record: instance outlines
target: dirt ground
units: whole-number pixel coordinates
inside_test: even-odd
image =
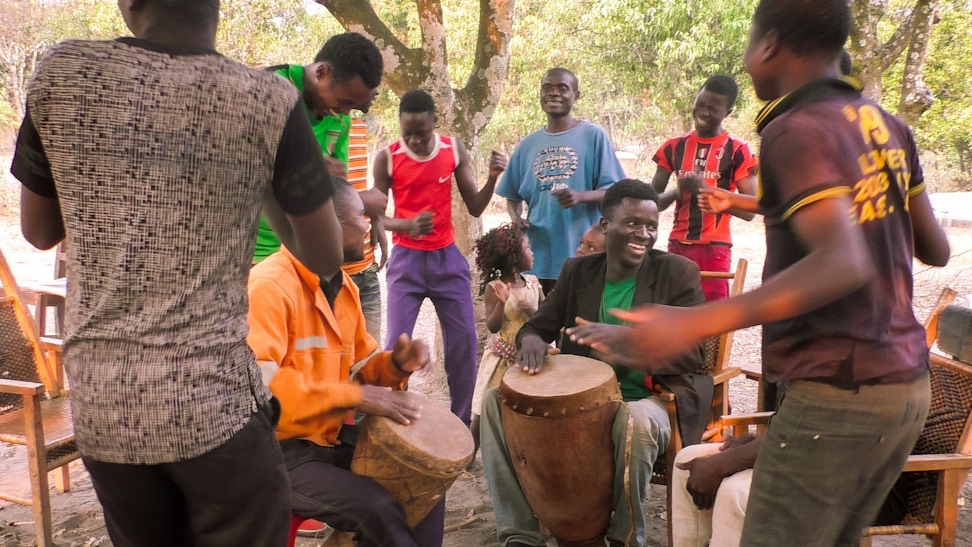
[[[479,461],[471,472],[460,477],[448,493],[445,547],[497,546],[492,506]],[[63,546],[110,546],[103,518],[89,479],[79,461],[71,464],[72,491],[52,494],[54,527],[57,544]],[[951,286],[964,295],[972,295],[972,230],[966,227],[949,227],[948,231],[953,249],[953,258],[948,267],[939,269],[916,264],[915,307],[919,319],[924,319],[943,286]],[[0,216],[0,246],[21,282],[45,280],[53,270],[53,253],[35,251],[21,238],[14,210],[7,199],[7,214]],[[750,223],[736,221],[734,256],[749,259],[748,290],[758,285],[764,254],[762,222],[758,220]],[[31,509],[0,501],[0,546],[27,546],[35,544]],[[0,490],[12,491],[24,496],[30,495],[25,467],[25,450],[0,443]],[[646,507],[648,519],[648,545],[666,546],[665,488],[652,485],[650,500]],[[732,353],[732,364],[736,365],[759,358],[760,332],[755,328],[737,332]],[[731,402],[735,413],[755,410],[756,385],[740,376],[731,382]],[[446,397],[440,371],[413,380],[411,389],[426,393],[442,403]],[[958,546],[972,547],[972,509],[962,502]],[[428,304],[423,309],[415,336],[434,341],[433,312]],[[898,537],[891,539],[878,538],[874,544],[885,546],[929,545],[923,537]],[[297,544],[301,547],[317,546],[323,544],[323,538],[300,538]],[[671,213],[662,215],[661,238],[666,239],[670,226]],[[963,499],[972,499],[972,479],[963,488]],[[501,222],[501,217],[486,218],[487,225]]]

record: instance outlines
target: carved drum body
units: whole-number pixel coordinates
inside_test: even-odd
[[[612,427],[622,399],[614,371],[609,365],[593,359],[569,355],[547,356],[539,373],[532,376],[513,366],[505,374],[499,389],[503,425],[510,455],[521,487],[536,516],[551,532],[562,546],[601,545],[612,514],[615,450],[612,438]]]
[[[421,418],[408,425],[402,425],[386,417],[370,416],[363,421],[351,467],[352,472],[374,479],[393,494],[404,508],[409,525],[413,527],[421,521],[444,495],[475,455],[472,435],[464,423],[447,409],[416,393],[409,393],[409,396],[422,400]]]

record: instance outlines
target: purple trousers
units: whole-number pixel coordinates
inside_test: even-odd
[[[433,302],[442,330],[445,366],[451,399],[451,411],[468,425],[471,418],[471,405],[477,370],[477,341],[475,315],[471,294],[471,281],[468,263],[456,246],[452,244],[440,250],[422,251],[399,247],[393,249],[386,274],[387,292],[387,329],[386,350],[390,350],[401,334],[406,333],[411,337],[421,304],[427,297]]]

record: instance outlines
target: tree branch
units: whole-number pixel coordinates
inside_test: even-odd
[[[455,107],[457,111],[456,120],[461,120],[469,126],[463,133],[470,135],[477,135],[494,113],[504,86],[509,67],[509,46],[512,36],[512,0],[480,0],[480,18],[476,53],[469,77],[464,88],[456,93]]]
[[[931,31],[935,16],[933,2],[926,0],[919,0],[912,14],[912,31],[903,73],[901,95],[898,110],[898,114],[910,125],[914,125],[923,112],[929,109],[934,101],[934,96],[923,80],[923,68],[930,40]]]
[[[421,49],[410,49],[393,34],[379,17],[368,0],[315,0],[330,12],[346,30],[360,33],[372,39],[382,52],[384,63],[385,79],[391,89],[399,95],[405,91],[419,86],[427,78],[430,69],[426,59],[426,52]]]

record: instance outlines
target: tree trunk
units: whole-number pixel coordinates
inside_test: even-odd
[[[864,85],[864,94],[880,104],[883,95],[882,76],[907,51],[897,114],[910,124],[914,124],[919,116],[931,106],[933,96],[923,81],[922,72],[938,0],[916,0],[912,9],[903,11],[888,11],[888,0],[851,0],[853,20],[848,48],[859,70],[858,75]],[[881,42],[878,36],[878,26],[885,18],[897,25],[894,33],[887,41]]]
[[[473,158],[478,136],[493,115],[502,93],[509,66],[509,46],[512,35],[513,0],[479,0],[480,12],[475,58],[464,87],[456,90],[450,80],[447,41],[440,0],[415,0],[422,35],[421,48],[409,49],[397,38],[381,20],[368,0],[314,0],[326,7],[345,29],[366,35],[374,41],[381,51],[385,65],[385,82],[399,97],[408,90],[421,87],[428,90],[436,102],[441,131],[463,141]],[[471,265],[473,294],[477,319],[483,317],[482,301],[478,296],[479,277],[474,264],[474,242],[483,234],[482,221],[469,215],[457,189],[453,187],[452,212],[457,246]],[[430,380],[432,386],[444,385],[444,371],[438,364]],[[441,334],[438,327],[435,344],[436,363],[443,363]]]

